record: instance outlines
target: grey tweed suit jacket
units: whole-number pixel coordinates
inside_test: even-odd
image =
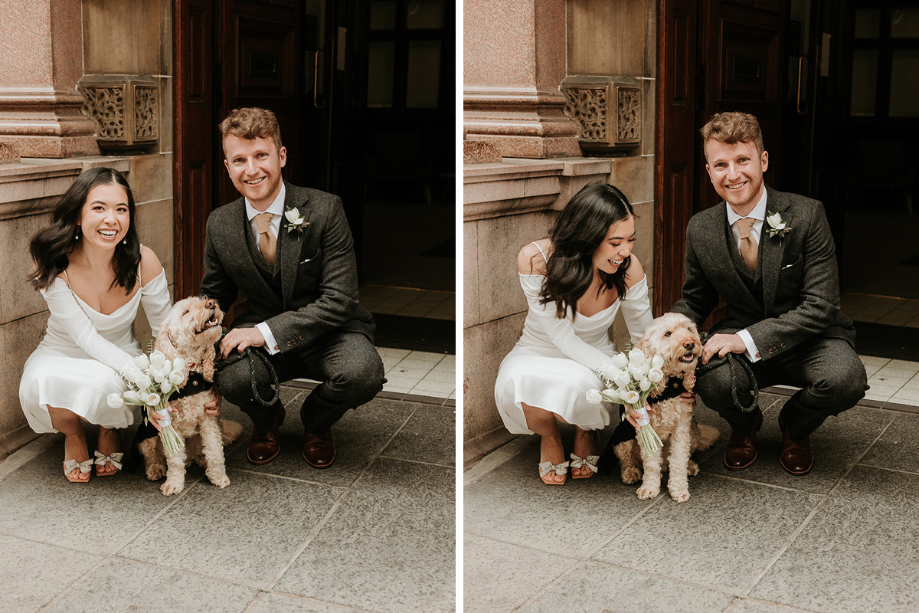
[[[729,228],[725,203],[695,214],[687,226],[684,284],[681,297],[672,310],[684,314],[698,324],[705,320],[717,305],[720,295],[727,303],[726,318],[714,325],[713,332],[733,332],[747,328],[763,360],[776,357],[811,337],[820,336],[844,339],[854,348],[855,332],[852,321],[840,311],[839,286],[835,247],[823,206],[820,202],[794,194],[780,192],[767,187],[767,216],[777,212],[791,229],[783,239],[766,235],[768,224],[764,223],[760,241],[756,279],[762,283],[763,300],[758,300],[742,279],[731,253],[738,250]]]
[[[277,245],[275,271],[279,271],[282,291],[279,295],[264,279],[250,248],[251,234],[243,197],[213,211],[207,220],[204,257],[205,273],[202,282],[202,293],[216,300],[225,312],[237,299],[240,289],[248,297],[247,312],[233,323],[233,327],[266,322],[275,338],[281,353],[309,346],[325,333],[338,330],[362,333],[373,343],[373,317],[358,302],[358,284],[352,236],[340,200],[337,196],[317,190],[298,187],[286,182],[285,210],[294,206],[310,225],[301,233],[295,231],[288,233],[284,226],[286,219],[282,219]]]

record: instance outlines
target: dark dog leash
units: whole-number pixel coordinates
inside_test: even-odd
[[[758,407],[759,389],[757,380],[747,359],[740,355],[732,352],[721,358],[712,357],[708,363],[697,367],[696,374],[700,375],[725,364],[729,366],[731,377],[731,390],[734,407],[743,412],[751,412]],[[744,369],[751,382],[752,388],[751,392],[752,402],[746,407],[742,404],[737,384],[738,369]],[[703,347],[711,336],[707,331],[701,335]]]
[[[241,352],[234,351],[225,359],[215,359],[215,369],[220,370],[243,359],[248,359],[250,372],[250,384],[254,400],[264,407],[269,408],[278,401],[280,390],[279,380],[275,369],[264,352],[252,347],[248,347]],[[274,390],[271,400],[264,400],[258,392],[255,371],[255,359],[261,360],[266,369],[271,380],[270,387]],[[219,341],[214,345],[219,355]],[[221,340],[226,336],[228,330],[224,329]]]

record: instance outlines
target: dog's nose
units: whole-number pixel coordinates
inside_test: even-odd
[[[688,341],[683,344],[683,345],[685,349],[691,350],[695,347],[695,343],[692,341]]]
[[[216,305],[216,301],[213,299],[207,299],[205,302],[205,307],[211,309],[213,309]]]

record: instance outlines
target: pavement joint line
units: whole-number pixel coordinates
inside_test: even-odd
[[[588,559],[592,559],[597,554],[625,531],[629,527],[640,519],[644,515],[650,512],[651,509],[662,504],[662,501],[668,498],[668,496],[663,496],[659,494],[651,503],[646,505],[628,521],[624,524],[608,539],[588,556]]]
[[[874,469],[880,470],[913,476],[919,476],[919,471],[912,471],[887,467],[868,464],[859,463],[858,466]]]
[[[570,566],[562,571],[559,575],[541,588],[535,594],[518,606],[513,609],[515,611],[523,611],[529,606],[533,604],[548,590],[571,575],[577,565],[584,561],[580,559],[577,560],[574,560]]]
[[[743,593],[742,597],[747,597],[791,546],[813,519],[843,482],[860,463],[882,436],[887,432],[895,419],[891,416],[888,422],[870,444],[866,446],[862,453],[836,481],[830,489],[817,503],[808,515],[790,535],[761,572],[754,579]]]
[[[264,589],[272,590],[277,583],[281,579],[329,521],[348,495],[377,461],[392,442],[420,409],[414,408],[392,435],[381,447],[379,452],[370,460],[364,468],[345,490],[336,500],[325,515],[310,532],[303,543],[294,553],[288,562]]]
[[[199,571],[146,561],[121,555],[112,555],[109,559],[139,564],[169,571],[210,579],[222,583],[230,584],[257,590],[262,590],[257,585],[234,579],[214,575],[210,575]]]
[[[70,591],[80,583],[85,580],[101,565],[111,557],[109,556],[105,556],[97,562],[82,575],[75,580],[62,591],[56,595],[49,601],[40,607],[38,611],[40,612],[45,611],[65,597]]]
[[[415,460],[404,458],[393,457],[380,454],[377,459],[384,459],[392,461],[398,461],[428,466],[451,469],[455,469],[455,466],[451,465],[441,464],[434,462],[428,462],[419,460]]]
[[[524,436],[518,436],[485,456],[475,464],[464,472],[464,487],[471,485],[515,457],[528,448],[537,442],[531,439],[532,435],[526,435]]]
[[[637,573],[671,582],[702,589],[709,591],[740,598],[739,593],[723,588],[693,582],[678,578],[649,571],[637,569],[596,559],[589,559],[589,561],[602,565]]]
[[[798,489],[791,487],[743,478],[738,476],[722,474],[710,472],[700,472],[703,474],[727,480],[736,481],[752,485],[763,486],[799,494],[802,494],[819,497],[825,495],[825,492],[815,492],[808,490]]]
[[[796,607],[784,604],[766,600],[754,598],[737,597],[737,598],[723,613],[729,613],[733,610],[737,610],[741,603],[747,601],[769,605],[784,611],[789,611],[793,613],[818,613],[815,611]]]
[[[144,532],[155,522],[175,506],[187,495],[187,493],[197,485],[203,477],[202,475],[185,486],[182,491],[158,512],[135,533],[125,540],[121,545],[117,547],[112,555],[117,555],[133,541]],[[155,484],[159,487],[159,480],[155,482],[149,482]],[[147,478],[144,474],[143,479]]]
[[[243,467],[231,467],[235,470],[252,475],[262,476],[285,480],[288,480],[300,483],[329,487],[335,489],[340,489],[345,490],[350,486],[340,485],[333,485],[328,483],[284,475],[280,475],[268,472],[261,472]]]
[[[464,534],[473,536],[485,540],[489,540],[494,542],[526,549],[536,552],[555,556],[574,561],[582,561],[583,559],[579,557],[566,555],[567,554],[537,548],[529,545],[497,538],[491,535],[486,535],[471,531],[464,531]]]

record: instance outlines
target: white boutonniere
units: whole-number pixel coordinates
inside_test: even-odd
[[[289,233],[296,230],[301,234],[309,226],[309,222],[304,219],[296,208],[291,207],[286,209],[284,215],[287,220],[285,227]]]
[[[793,229],[783,220],[778,212],[775,212],[770,214],[767,213],[766,222],[770,227],[766,229],[767,235],[771,238],[778,236],[781,240]]]

